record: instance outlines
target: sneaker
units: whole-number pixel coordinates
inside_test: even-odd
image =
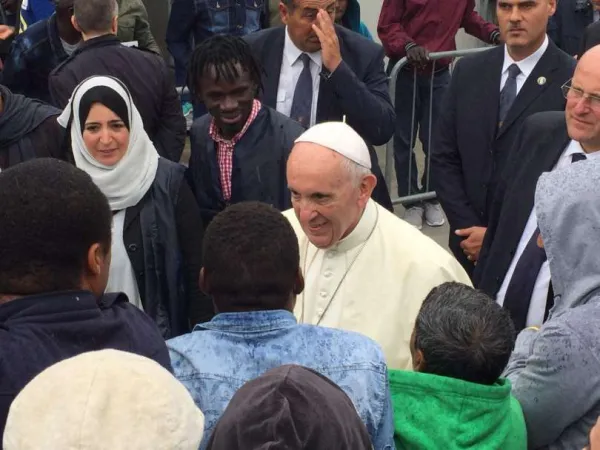
[[[422,206],[415,206],[407,208],[405,212],[403,218],[406,222],[418,229],[421,230],[423,226],[423,220],[424,210]]]
[[[183,102],[182,107],[183,115],[186,117],[190,115],[193,115],[193,107],[191,103],[189,102]]]
[[[425,205],[425,220],[427,224],[432,227],[437,227],[441,226],[445,224],[445,216],[441,206],[438,202],[434,203],[426,202]]]

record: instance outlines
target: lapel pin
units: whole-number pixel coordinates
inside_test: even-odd
[[[542,76],[541,78],[540,76],[537,80],[538,85],[540,85],[541,86],[545,84],[547,80],[546,78]]]

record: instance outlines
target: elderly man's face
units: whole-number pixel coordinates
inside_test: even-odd
[[[294,148],[287,163],[287,179],[292,198],[292,205],[304,232],[312,244],[319,248],[330,248],[350,233],[359,221],[376,181],[371,181],[370,177],[374,178],[373,174],[368,176],[366,182],[357,185],[343,165],[344,157],[324,147],[309,143],[297,143]]]
[[[571,88],[566,95],[567,100],[565,112],[569,136],[580,143],[586,151],[600,151],[600,45],[587,51],[579,62],[571,83]]]

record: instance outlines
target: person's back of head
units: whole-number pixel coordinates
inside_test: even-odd
[[[84,40],[99,36],[117,33],[118,13],[118,4],[116,0],[74,0],[73,9],[73,26],[82,33]]]
[[[5,450],[63,449],[74,448],[124,450],[197,450],[203,436],[204,416],[196,406],[188,391],[168,371],[152,360],[130,353],[114,350],[104,350],[96,352],[84,353],[51,366],[33,379],[19,394],[12,403],[8,417],[2,445]]]
[[[212,296],[217,312],[237,312],[262,310],[293,309],[295,296],[303,290],[304,284],[299,266],[299,250],[297,238],[288,220],[275,208],[259,202],[244,202],[229,207],[214,218],[205,231],[203,253],[203,267],[201,271],[201,286],[204,292]]]
[[[36,159],[16,165],[0,174],[0,273],[0,303],[24,296],[63,291],[87,289],[100,297],[106,286],[110,256],[112,216],[106,198],[87,174],[71,165],[54,159]]]
[[[349,397],[336,385],[325,377],[309,369],[300,366],[288,365],[274,369],[242,386],[232,398],[229,404],[216,426],[207,446],[207,450],[227,450],[281,448],[292,450],[371,450],[372,446],[368,432]]]
[[[494,384],[499,378],[507,364],[515,342],[515,330],[509,313],[485,294],[465,285],[453,282],[443,284],[433,289],[423,303],[416,320],[411,343],[411,351],[413,355],[413,365],[416,371],[487,385]]]

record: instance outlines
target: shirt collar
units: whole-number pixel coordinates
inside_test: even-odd
[[[289,35],[288,28],[286,25],[285,39],[284,48],[284,57],[286,61],[289,66],[293,66],[297,61],[303,52],[294,44]],[[322,67],[321,51],[311,53],[307,53],[313,62],[320,68]]]
[[[522,74],[527,78],[531,73],[547,49],[549,44],[549,40],[547,35],[546,35],[543,43],[534,53],[520,61],[517,62],[512,59],[508,52],[506,45],[504,47],[504,62],[502,72],[503,75],[508,71],[508,67],[514,63],[518,66]]]
[[[297,325],[297,321],[291,312],[284,310],[270,310],[268,311],[256,311],[233,313],[222,313],[218,314],[209,322],[199,324],[194,327],[194,331],[211,330],[216,331],[249,332],[266,332],[281,329],[289,328]]]
[[[219,142],[230,142],[235,144],[237,142],[241,139],[249,127],[257,117],[262,105],[259,100],[254,99],[252,108],[249,116],[244,126],[241,131],[236,134],[231,140],[226,139],[220,135],[218,128],[213,117],[209,129],[209,135],[214,141]]]
[[[355,228],[350,234],[333,246],[327,249],[327,251],[334,251],[345,252],[350,250],[365,242],[371,234],[371,233],[377,222],[378,215],[377,206],[371,198],[367,204],[360,220]]]
[[[579,142],[574,140],[571,140],[564,152],[564,158],[570,158],[574,154],[585,154],[588,159],[600,158],[600,151],[590,153],[586,153]]]

